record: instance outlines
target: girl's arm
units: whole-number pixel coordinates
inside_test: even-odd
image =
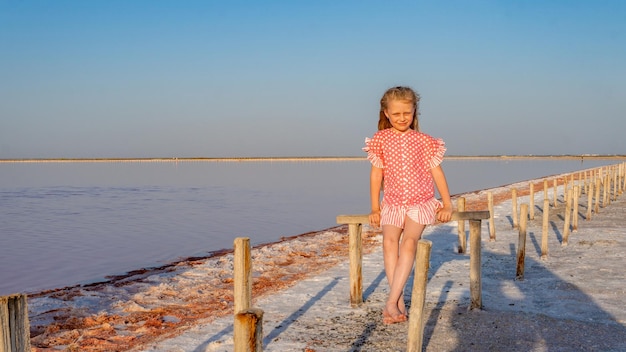
[[[370,225],[377,227],[381,226],[380,225],[380,194],[383,177],[383,169],[373,166],[372,165],[370,175],[370,190],[371,208],[371,212],[369,216]]]
[[[448,187],[447,180],[440,164],[431,170],[432,175],[436,186],[442,199],[443,207],[437,211],[437,219],[442,222],[446,222],[450,221],[452,213],[452,204]]]

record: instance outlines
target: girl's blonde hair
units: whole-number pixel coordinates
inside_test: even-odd
[[[404,86],[397,86],[387,90],[384,94],[380,101],[380,110],[379,114],[378,131],[393,127],[384,112],[387,108],[390,101],[397,100],[407,101],[413,104],[414,112],[413,120],[410,127],[416,131],[419,131],[418,114],[419,116],[418,109],[420,97],[412,88]]]

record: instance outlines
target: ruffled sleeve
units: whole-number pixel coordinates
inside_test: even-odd
[[[373,139],[365,138],[365,147],[362,148],[363,151],[367,152],[367,158],[371,163],[374,166],[378,168],[384,168],[384,163],[382,153],[382,146],[380,138],[377,139],[375,135]]]
[[[443,140],[439,138],[430,137],[430,154],[428,159],[429,165],[431,169],[437,167],[443,161],[446,150],[445,144]]]

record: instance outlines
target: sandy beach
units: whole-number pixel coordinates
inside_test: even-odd
[[[516,279],[516,256],[519,232],[512,225],[510,192],[514,188],[519,190],[518,204],[529,203],[528,181],[465,195],[469,210],[486,210],[486,193],[491,190],[495,199],[496,241],[489,242],[488,220],[482,222],[482,310],[469,310],[469,254],[458,254],[456,221],[429,227],[423,237],[433,242],[426,299],[424,351],[626,351],[625,257],[626,239],[623,197],[617,197],[586,221],[586,193],[580,197],[578,230],[570,234],[568,244],[563,246],[563,184],[558,187],[558,205],[550,210],[549,253],[547,260],[540,257],[543,192],[538,192],[542,180],[535,180],[535,220],[529,220],[523,280]],[[193,258],[159,268],[142,270],[101,283],[40,293],[29,298],[29,305],[33,351],[65,350],[88,351],[233,351],[232,252],[210,258]],[[382,325],[382,310],[387,292],[379,233],[365,225],[363,269],[364,305],[354,308],[350,307],[346,228],[342,226],[258,247],[252,250],[254,306],[263,310],[264,351],[402,351],[406,349],[408,323]],[[404,299],[410,304],[412,276]]]

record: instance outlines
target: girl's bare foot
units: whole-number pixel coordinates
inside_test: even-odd
[[[392,304],[391,305],[387,304],[383,311],[383,323],[386,324],[390,324],[403,322],[407,320],[407,319],[406,315],[399,310],[396,305]]]

